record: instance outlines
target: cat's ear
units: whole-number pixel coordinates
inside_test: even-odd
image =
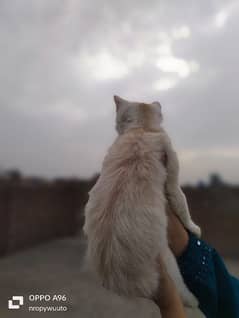
[[[161,109],[162,108],[160,103],[157,101],[155,101],[151,104],[156,106],[159,107],[160,111]]]
[[[125,100],[120,97],[116,95],[114,95],[114,100],[116,107],[116,111],[118,111],[126,102]]]

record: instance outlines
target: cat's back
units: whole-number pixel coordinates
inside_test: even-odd
[[[152,284],[157,288],[157,277],[154,273],[155,259],[158,253],[158,244],[166,228],[166,222],[164,188],[166,173],[161,158],[163,154],[162,137],[159,132],[145,132],[141,130],[135,130],[118,137],[105,158],[101,175],[96,184],[90,193],[90,197],[86,209],[84,230],[88,237],[88,243],[87,258],[103,281],[103,285],[125,295],[135,294],[147,295],[151,292]],[[141,272],[145,273],[143,278]]]
[[[86,216],[93,215],[97,215],[98,221],[101,215],[103,220],[107,219],[104,216],[124,214],[128,210],[130,215],[132,210],[139,209],[146,205],[152,206],[152,202],[160,207],[164,204],[164,186],[166,178],[166,170],[163,163],[164,153],[163,138],[164,140],[163,132],[146,132],[141,129],[136,129],[119,136],[110,148],[104,160],[101,174],[95,185],[91,190],[89,194],[89,200],[86,207]]]
[[[134,129],[124,134],[119,136],[110,148],[104,160],[102,172],[106,170],[110,171],[115,174],[117,171],[122,173],[127,171],[128,176],[132,177],[131,174],[136,175],[146,169],[145,173],[157,172],[165,170],[163,166],[164,152],[165,135],[164,131],[146,131],[142,129]],[[140,168],[145,168],[141,171]]]

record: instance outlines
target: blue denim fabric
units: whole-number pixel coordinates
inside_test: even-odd
[[[203,311],[207,318],[239,318],[239,280],[229,274],[222,259],[219,255],[216,250],[203,241],[199,239],[189,232],[189,243],[186,250],[183,253],[177,260],[186,284],[196,297],[198,298],[201,310]]]

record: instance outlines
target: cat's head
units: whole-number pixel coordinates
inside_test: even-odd
[[[163,119],[161,110],[161,106],[159,102],[154,102],[150,104],[143,103],[139,102],[133,102],[123,99],[118,96],[114,96],[114,100],[116,105],[116,129],[119,134],[121,134],[128,130],[132,128],[142,128],[147,131],[158,130]]]

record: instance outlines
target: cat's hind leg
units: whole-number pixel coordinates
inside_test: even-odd
[[[193,308],[198,307],[198,301],[195,296],[191,293],[184,282],[175,258],[173,254],[169,248],[168,247],[163,256],[163,260],[165,264],[166,268],[176,287],[183,302],[184,306],[190,307]]]
[[[185,307],[186,317],[189,318],[206,318],[206,317],[203,313],[199,308],[191,308]]]

